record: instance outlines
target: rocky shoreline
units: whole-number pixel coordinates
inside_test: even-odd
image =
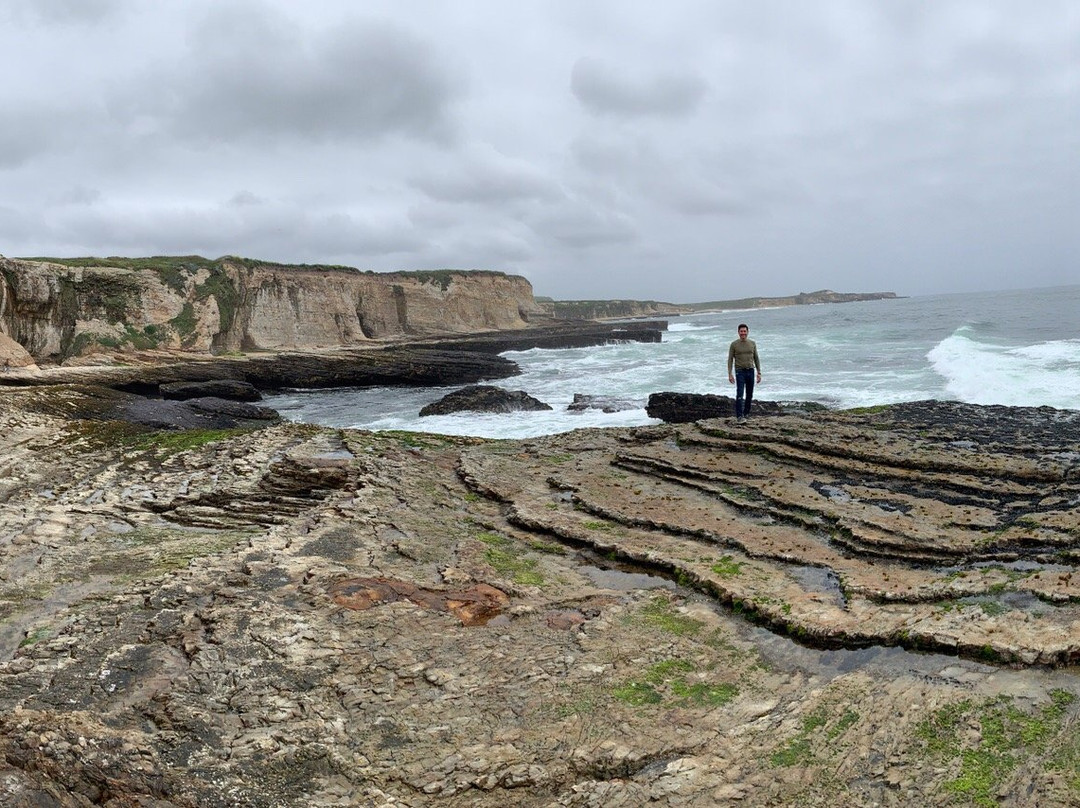
[[[127,355],[122,362],[112,361],[99,364],[4,369],[0,374],[0,387],[87,385],[98,392],[80,398],[67,414],[85,418],[113,418],[160,428],[221,428],[253,426],[276,417],[272,411],[249,404],[265,393],[293,388],[323,388],[381,386],[452,386],[508,378],[521,372],[516,363],[498,354],[505,351],[535,348],[590,347],[614,341],[659,342],[668,324],[662,320],[614,324],[561,324],[510,331],[483,332],[467,337],[444,337],[360,348],[221,356],[158,352]],[[168,392],[185,386],[205,391],[182,396]]]
[[[725,418],[508,441],[338,430],[279,423],[256,429],[159,431],[114,420],[77,417],[126,392],[83,383],[0,387],[0,708],[0,803],[15,806],[626,806],[1073,805],[1080,799],[1076,661],[1080,658],[1080,532],[1080,418],[1077,413],[925,402],[858,411],[779,414],[740,426]]]

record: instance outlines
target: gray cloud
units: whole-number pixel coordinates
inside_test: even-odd
[[[25,211],[10,205],[0,204],[0,238],[4,239],[7,243],[24,244],[36,234],[40,227],[40,223],[35,221],[34,217]],[[8,249],[0,249],[0,255],[13,255]]]
[[[105,21],[119,11],[123,0],[7,0],[6,8],[0,10],[0,20],[6,16],[10,21],[61,25],[74,24],[95,24]]]
[[[557,208],[544,210],[526,220],[533,231],[546,239],[552,239],[570,248],[577,249],[632,242],[638,238],[638,227],[631,217],[625,213],[593,204],[586,200],[580,200]]]
[[[130,125],[149,122],[157,136],[194,140],[201,145],[241,140],[272,141],[281,137],[309,140],[365,141],[398,135],[434,142],[448,142],[456,131],[451,107],[463,89],[451,66],[438,62],[432,44],[400,27],[384,22],[346,18],[328,30],[306,31],[282,14],[254,4],[215,6],[188,35],[189,50],[180,66],[163,65],[144,80],[119,87],[110,105]]]
[[[79,185],[74,185],[62,190],[56,194],[54,200],[57,205],[86,206],[93,205],[99,202],[102,196],[100,190],[93,188],[89,188]]]
[[[1080,251],[1080,8],[1069,0],[907,3],[692,0],[664,5],[638,0],[493,5],[483,0],[423,4],[386,0],[313,0],[301,7],[290,0],[12,0],[0,6],[0,72],[19,81],[0,82],[0,253],[7,255],[234,253],[282,261],[352,264],[362,269],[497,268],[527,276],[541,295],[700,300],[825,288],[919,293],[1074,282]]]
[[[215,257],[225,254],[238,254],[272,260],[312,263],[334,263],[337,256],[348,256],[355,260],[406,254],[420,250],[425,242],[405,220],[367,219],[338,211],[308,209],[288,203],[262,201],[243,191],[221,204],[183,206],[166,204],[154,208],[145,205],[118,209],[116,205],[102,204],[53,211],[53,240],[78,254],[200,254]],[[318,250],[310,250],[312,242],[320,245]]]
[[[705,94],[706,84],[698,75],[663,73],[640,77],[627,74],[592,59],[582,59],[575,63],[571,75],[571,87],[574,95],[585,108],[594,113],[631,117],[659,117],[678,118],[691,114],[696,110]]]
[[[48,153],[53,146],[53,131],[45,117],[24,110],[22,114],[17,113],[7,119],[4,126],[0,127],[0,169],[17,167],[31,160],[38,155]]]
[[[551,200],[560,198],[562,193],[554,182],[532,166],[523,163],[518,164],[506,160],[496,161],[476,161],[463,159],[460,164],[439,173],[413,178],[412,185],[433,199],[445,202],[499,205],[520,200]]]

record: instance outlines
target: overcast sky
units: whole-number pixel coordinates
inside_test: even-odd
[[[344,264],[362,269],[496,269],[529,277],[537,294],[567,299],[616,297],[684,302],[811,291],[892,291],[908,295],[1080,283],[1080,2],[1065,0],[362,0],[0,0],[0,254],[15,256],[230,254],[290,263]]]

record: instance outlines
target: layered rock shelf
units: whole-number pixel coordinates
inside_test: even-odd
[[[927,402],[862,411],[771,416],[740,425],[726,418],[507,441],[327,429],[278,423],[257,430],[160,432],[119,422],[71,418],[114,390],[36,386],[0,390],[0,805],[202,808],[293,806],[631,806],[1072,805],[1080,798],[1076,663],[1080,660],[1079,414]]]
[[[741,426],[727,419],[629,433],[549,438],[509,455],[478,447],[463,453],[462,474],[475,489],[506,504],[509,519],[517,526],[672,574],[749,618],[803,641],[838,646],[900,645],[1028,665],[1074,664],[1080,660],[1080,577],[1072,574],[1080,554],[1080,414],[980,407],[944,402],[895,405],[875,413],[820,412],[811,417],[761,417]]]

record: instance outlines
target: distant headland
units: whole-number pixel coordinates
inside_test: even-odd
[[[844,293],[827,290],[777,297],[753,297],[692,303],[674,303],[646,300],[555,300],[549,297],[535,297],[536,303],[551,317],[562,320],[598,320],[648,316],[676,316],[701,312],[779,307],[831,303],[842,303],[902,298],[894,292]]]

